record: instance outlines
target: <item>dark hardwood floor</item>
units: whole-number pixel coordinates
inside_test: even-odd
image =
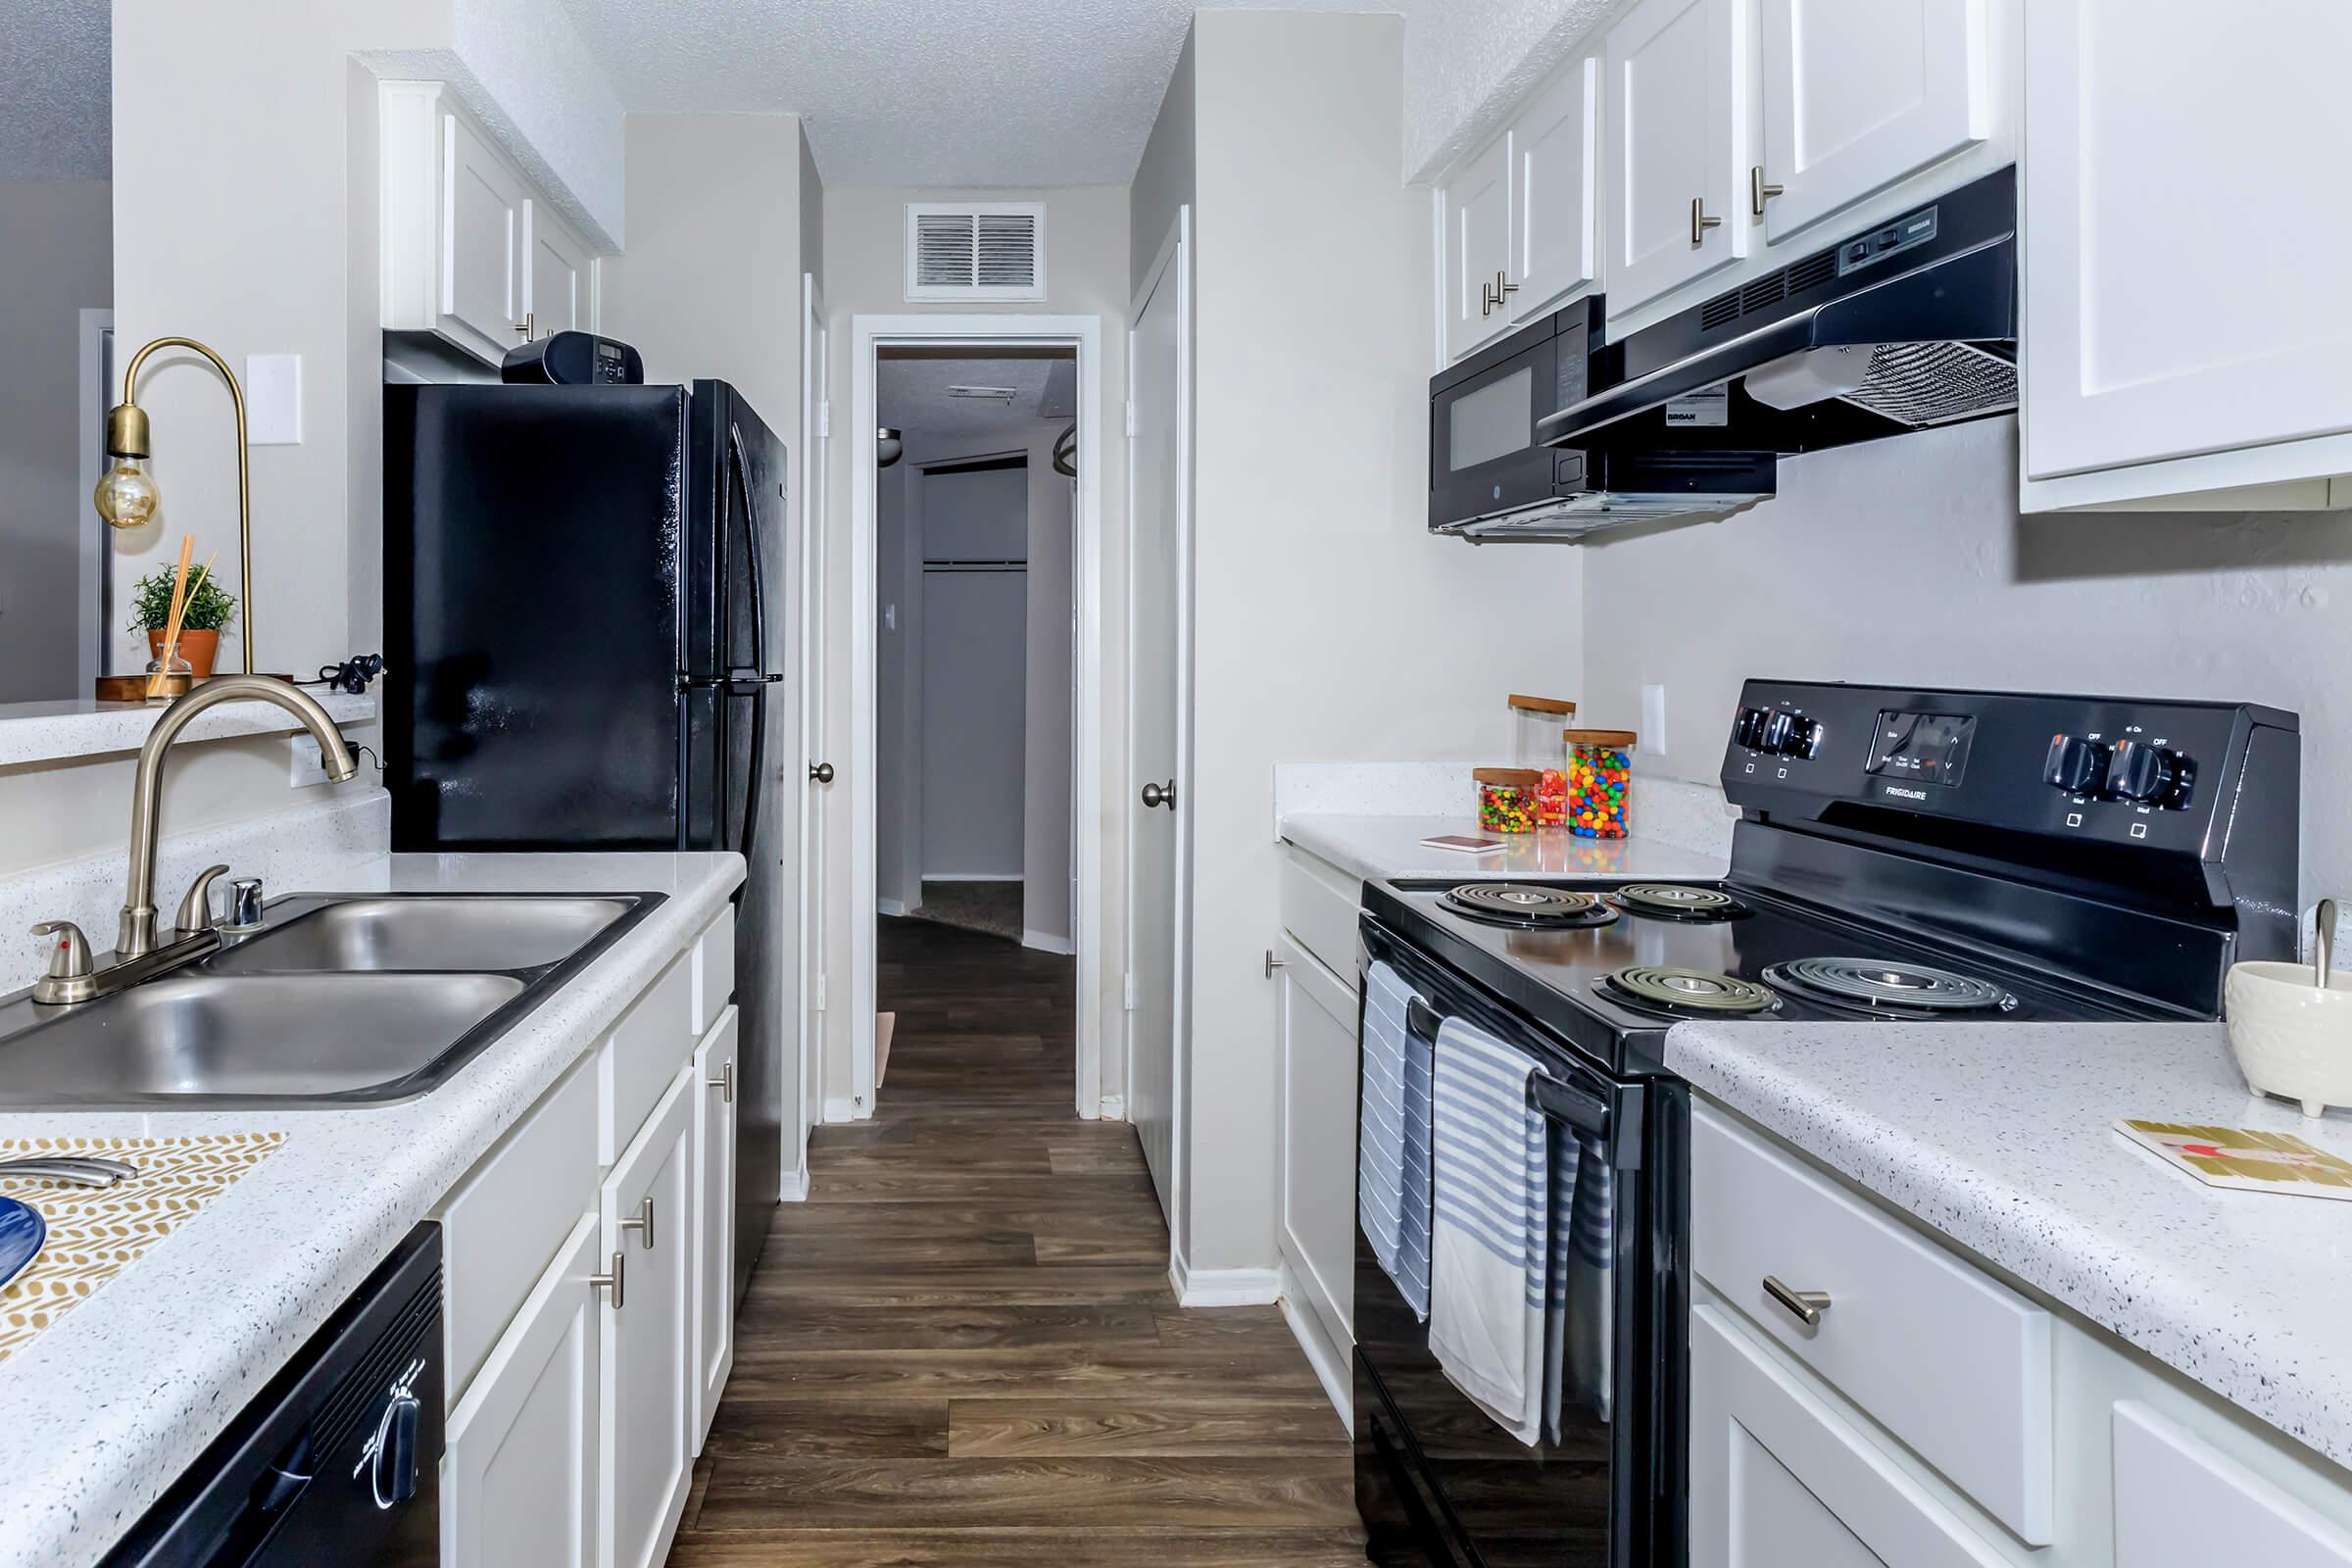
[[[1167,1286],[1167,1236],[1132,1128],[1076,1119],[1072,1110],[1073,965],[1009,942],[913,921],[882,921],[880,1003],[899,1019],[875,1119],[814,1134],[811,1200],[780,1209],[739,1325],[735,1371],[700,1462],[671,1568],[1332,1568],[1362,1564],[1347,1436],[1275,1308],[1180,1310]]]

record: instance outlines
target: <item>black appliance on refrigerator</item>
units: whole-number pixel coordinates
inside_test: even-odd
[[[1407,996],[1401,1029],[1427,1053],[1448,1017],[1479,1028],[1536,1060],[1527,1098],[1548,1140],[1545,1166],[1608,1171],[1549,1225],[1599,1245],[1585,1270],[1552,1267],[1544,1344],[1602,1348],[1579,1375],[1562,1376],[1532,1447],[1495,1424],[1447,1378],[1422,1321],[1358,1225],[1354,1276],[1355,1492],[1373,1562],[1462,1568],[1521,1563],[1601,1568],[1671,1568],[1688,1554],[1689,1088],[1668,1069],[1668,1032],[1686,1021],[2061,1022],[2218,1019],[2229,966],[2294,953],[2300,787],[2296,715],[2252,705],[1750,680],[1727,729],[1721,784],[1741,814],[1722,880],[1399,880],[1366,883],[1358,955],[1362,997],[1384,964]]]
[[[780,971],[781,838],[798,830],[772,787],[787,738],[781,717],[786,453],[781,441],[727,382],[675,385],[387,385],[386,390],[384,758],[395,852],[737,850],[751,866],[737,900],[737,996],[742,1025],[735,1281],[739,1298],[761,1249],[778,1195],[787,1099]]]

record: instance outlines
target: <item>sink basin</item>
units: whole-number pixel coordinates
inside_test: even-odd
[[[114,1104],[203,1097],[270,1101],[396,1098],[410,1091],[403,1082],[432,1066],[527,989],[523,979],[501,974],[253,976],[228,979],[184,972],[138,985],[99,1004],[81,1005],[0,1046],[0,1104]]]
[[[418,896],[365,898],[328,903],[247,939],[207,960],[207,967],[219,974],[393,971],[484,972],[542,968],[568,959],[631,910],[635,901],[614,898],[515,896],[453,897]]]

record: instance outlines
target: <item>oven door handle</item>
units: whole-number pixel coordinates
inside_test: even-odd
[[[1611,1117],[1607,1102],[1540,1073],[1529,1079],[1529,1094],[1538,1108],[1547,1115],[1565,1122],[1590,1137],[1606,1142],[1609,1136]]]

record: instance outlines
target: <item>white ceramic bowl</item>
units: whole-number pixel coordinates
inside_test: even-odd
[[[2306,1116],[2318,1117],[2329,1105],[2352,1106],[2352,975],[2333,973],[2326,991],[2315,986],[2312,965],[2251,960],[2233,965],[2226,977],[2225,1013],[2230,1041],[2247,1084],[2258,1093],[2299,1101]]]

